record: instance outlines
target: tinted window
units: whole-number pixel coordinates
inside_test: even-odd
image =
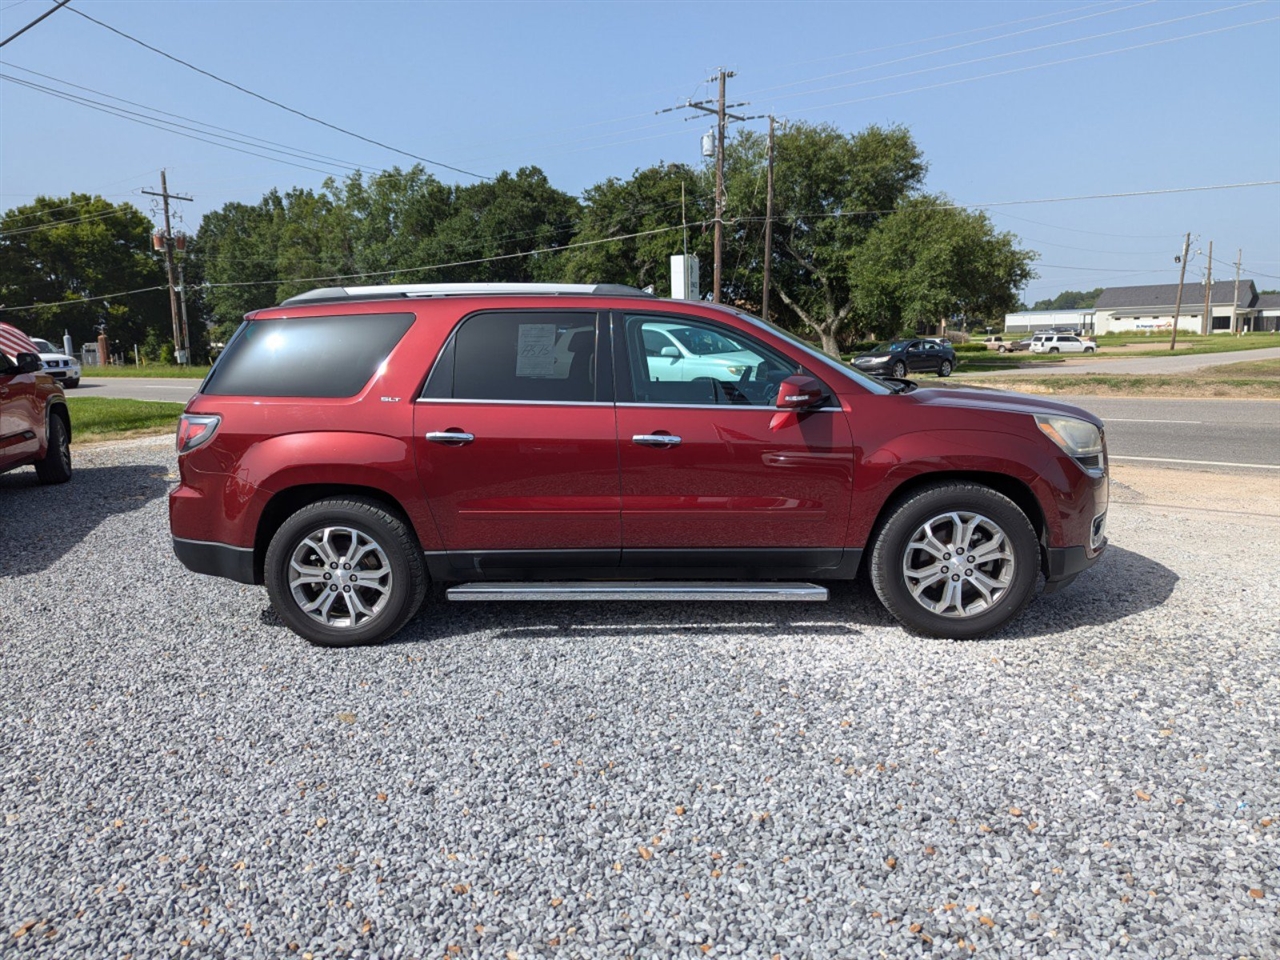
[[[231,396],[304,397],[328,398],[351,397],[360,392],[415,320],[413,314],[389,314],[317,317],[245,322],[220,356],[203,389],[204,394]]]
[[[687,321],[674,317],[626,316],[624,323],[634,396],[637,402],[696,404],[741,404],[774,406],[780,380],[799,371],[798,365],[784,356],[751,341],[736,332],[698,321]],[[661,356],[648,346],[659,340],[670,344],[669,337],[684,345],[688,352],[677,356]]]
[[[596,313],[576,312],[501,311],[478,314],[466,319],[451,339],[452,357],[445,351],[433,371],[423,396],[481,400],[588,402],[597,400],[596,377]]]

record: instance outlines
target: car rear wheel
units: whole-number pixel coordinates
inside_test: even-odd
[[[426,573],[421,549],[406,522],[377,501],[354,497],[319,501],[301,509],[286,520],[272,538],[265,559],[265,580],[273,607],[291,630],[314,644],[326,647],[346,647],[381,642],[399,631],[418,610],[426,593]]]
[[[1056,354],[1060,352],[1058,347],[1050,347],[1048,351],[1051,354]]]
[[[996,630],[1021,612],[1031,598],[1039,567],[1038,540],[1029,519],[1010,498],[979,484],[952,482],[926,487],[899,504],[882,525],[874,541],[870,568],[873,587],[885,607],[910,630],[929,636],[968,639]]]
[[[940,377],[948,377],[952,371],[952,364],[950,360],[944,360],[939,364],[938,375]]]
[[[44,458],[34,464],[39,482],[43,484],[53,484],[64,483],[70,480],[72,475],[72,467],[69,432],[61,416],[51,413],[49,418],[47,450]]]
[[[906,373],[906,365],[901,361],[896,361],[893,365],[891,371],[891,376],[900,379],[905,377]]]

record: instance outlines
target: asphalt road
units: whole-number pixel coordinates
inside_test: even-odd
[[[161,378],[98,378],[82,377],[79,387],[69,392],[72,396],[93,396],[107,398],[181,402],[185,404],[194,394],[201,383],[199,379]]]
[[[1270,400],[1120,398],[1054,395],[1053,400],[1075,404],[1101,417],[1106,423],[1108,449],[1112,460],[1183,469],[1198,469],[1218,472],[1248,468],[1273,472],[1280,471],[1280,403]]]
[[[1100,356],[1073,356],[1058,364],[1040,364],[1003,371],[988,371],[969,375],[985,379],[991,377],[1041,376],[1059,374],[1105,373],[1116,374],[1186,374],[1204,368],[1251,361],[1280,359],[1280,346],[1260,349],[1213,354],[1174,355],[1166,357],[1124,357],[1124,348],[1113,348]],[[967,374],[956,374],[962,378]]]

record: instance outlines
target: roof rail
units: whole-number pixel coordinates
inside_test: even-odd
[[[619,284],[504,283],[435,283],[431,284],[391,284],[385,285],[320,288],[285,299],[280,306],[362,300],[490,295],[528,296],[526,295],[649,297],[655,296],[635,287]]]

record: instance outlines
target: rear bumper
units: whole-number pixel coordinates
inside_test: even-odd
[[[174,552],[182,564],[193,572],[225,578],[247,584],[254,584],[259,582],[255,575],[254,549],[246,547],[238,547],[225,544],[172,537]]]

